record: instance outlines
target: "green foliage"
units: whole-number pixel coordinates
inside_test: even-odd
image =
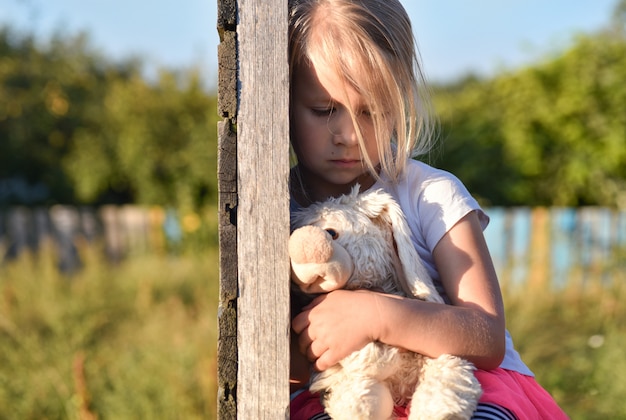
[[[152,256],[136,258],[112,268],[95,255],[101,251],[84,249],[85,269],[71,278],[63,277],[56,269],[52,252],[44,253],[37,258],[27,256],[0,267],[0,409],[0,419],[16,418],[85,419],[94,414],[100,419],[136,419],[211,418],[216,411],[215,401],[217,393],[215,356],[216,344],[217,283],[216,252],[207,250],[202,257],[182,256],[169,258]]]
[[[454,173],[466,184],[471,192],[482,202],[490,205],[510,203],[511,188],[517,188],[526,186],[511,168],[508,161],[504,158],[504,145],[502,139],[499,104],[495,104],[491,99],[492,93],[489,86],[484,82],[470,78],[461,82],[458,86],[440,87],[435,91],[435,100],[441,123],[442,148],[433,163]]]
[[[119,64],[109,62],[90,49],[86,35],[55,37],[46,45],[37,45],[32,38],[19,35],[7,28],[0,30],[0,163],[0,180],[7,182],[25,181],[30,187],[44,187],[47,194],[27,200],[27,204],[128,202],[167,205],[188,209],[199,209],[216,199],[217,110],[215,97],[205,92],[197,72],[191,71],[179,74],[163,70],[156,81],[148,82],[141,75],[141,62],[130,61]],[[0,197],[4,204],[25,203],[13,197]]]
[[[45,185],[51,195],[60,201],[72,200],[72,193],[67,177],[58,164],[70,148],[72,135],[77,125],[93,123],[97,118],[98,110],[94,109],[93,98],[98,98],[103,92],[105,75],[99,58],[91,55],[86,49],[86,40],[84,36],[63,40],[56,38],[52,39],[47,49],[41,49],[32,38],[19,36],[8,29],[0,29],[0,140],[0,179],[23,177],[28,183]]]
[[[467,79],[454,86],[440,87],[435,96],[441,118],[446,148],[442,154],[441,166],[458,174],[470,188],[489,205],[544,205],[571,206],[588,205],[625,206],[626,202],[626,39],[624,32],[606,31],[594,35],[579,37],[570,50],[544,63],[490,80]]]
[[[103,127],[95,129],[83,129],[77,132],[74,147],[64,162],[75,183],[78,195],[82,200],[93,201],[113,183],[116,187],[132,191],[135,203],[173,205],[188,208],[198,208],[216,198],[217,113],[215,100],[203,93],[198,74],[189,77],[182,89],[172,73],[162,73],[157,85],[152,87],[138,77],[111,83],[104,97],[105,114],[102,118]]]
[[[177,73],[163,70],[157,80],[147,81],[141,74],[141,61],[111,62],[94,51],[83,33],[73,37],[54,36],[47,44],[36,44],[33,38],[0,28],[0,204],[91,204],[114,203],[155,204],[197,213],[216,200],[217,108],[215,95],[206,93],[196,71]],[[571,206],[594,205],[626,207],[626,32],[625,19],[626,1],[619,0],[605,30],[573,39],[570,49],[530,67],[485,80],[469,77],[457,83],[435,87],[435,103],[441,120],[443,147],[431,163],[456,173],[483,204],[491,206]],[[27,198],[6,193],[10,190],[30,190]]]

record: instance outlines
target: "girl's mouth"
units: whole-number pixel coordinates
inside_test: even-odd
[[[332,163],[338,166],[346,167],[350,167],[358,165],[360,166],[361,165],[361,161],[360,160],[348,159],[335,159],[331,161]]]

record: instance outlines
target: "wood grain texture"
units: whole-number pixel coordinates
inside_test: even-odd
[[[237,375],[238,371],[237,324],[237,297],[238,293],[237,270],[237,233],[235,220],[237,201],[237,175],[236,164],[237,142],[236,129],[237,87],[236,0],[218,0],[217,29],[221,39],[218,48],[218,112],[224,119],[218,123],[218,180],[219,236],[220,248],[219,261],[220,277],[218,323],[217,374],[218,383],[217,414],[219,420],[235,420],[237,416]]]
[[[217,371],[218,377],[218,418],[222,420],[236,420],[237,358],[238,354],[237,343],[237,244],[236,227],[233,223],[233,210],[237,206],[236,135],[232,130],[230,119],[218,122],[218,205],[220,210],[218,218],[220,247],[219,260],[220,275],[218,325]]]
[[[239,75],[239,108],[237,114],[237,162],[238,184],[237,231],[238,275],[239,294],[237,303],[238,357],[237,417],[241,419],[271,419],[288,418],[289,400],[289,263],[287,249],[289,233],[289,214],[288,183],[289,161],[287,26],[287,2],[272,0],[240,0],[238,11],[239,20],[237,28]]]

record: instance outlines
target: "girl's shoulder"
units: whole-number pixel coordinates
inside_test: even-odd
[[[438,168],[419,160],[411,159],[407,164],[407,176],[412,177],[419,177],[426,180],[441,180],[439,181],[451,180],[455,182],[462,182],[454,174],[446,170]]]
[[[404,190],[416,199],[434,203],[438,202],[442,204],[447,200],[452,199],[468,199],[473,200],[472,196],[462,182],[453,174],[445,170],[434,167],[421,161],[411,159],[407,164],[405,176],[398,184],[398,189]]]
[[[403,178],[396,185],[384,184],[383,188],[393,196],[398,202],[414,232],[420,232],[432,249],[442,236],[463,217],[472,211],[476,211],[483,230],[487,226],[489,219],[478,203],[465,186],[456,176],[445,170],[439,169],[417,160],[412,160],[406,164],[406,171]]]

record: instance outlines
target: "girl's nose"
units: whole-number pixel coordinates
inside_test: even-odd
[[[354,123],[348,112],[344,111],[342,112],[337,112],[329,118],[328,124],[329,130],[333,136],[333,143],[337,145],[353,146],[358,144],[358,138]]]

